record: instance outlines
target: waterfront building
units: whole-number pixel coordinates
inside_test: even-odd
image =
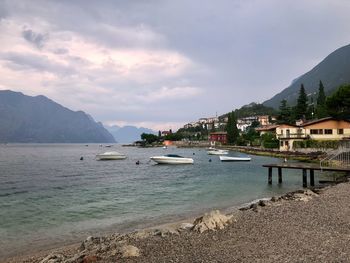
[[[318,141],[327,140],[342,140],[350,137],[350,120],[340,120],[330,117],[321,119],[315,120],[303,123],[299,125],[293,125],[285,124],[279,125],[276,129],[276,137],[280,142],[280,147],[279,147],[281,151],[289,151],[293,150],[293,145],[294,141],[301,141],[309,139]]]
[[[222,144],[226,144],[227,142],[227,132],[213,132],[209,134],[209,140],[211,143],[218,142]]]

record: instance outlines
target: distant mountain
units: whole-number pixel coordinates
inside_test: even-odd
[[[35,97],[27,96],[19,92],[15,92],[8,90],[0,90],[0,142],[20,142],[25,143],[29,142],[38,143],[111,143],[115,142],[113,136],[105,129],[101,123],[96,123],[92,117],[81,111],[72,111],[60,105],[44,96],[37,96]]]
[[[278,108],[281,100],[286,99],[289,105],[294,105],[296,101],[301,84],[304,84],[305,89],[308,94],[318,93],[319,84],[320,80],[323,82],[325,89],[326,94],[329,94],[342,84],[346,84],[350,83],[350,45],[347,45],[336,50],[329,55],[321,62],[310,71],[292,81],[291,85],[270,99],[264,102],[263,105]]]
[[[157,134],[156,132],[150,129],[144,128],[138,128],[134,126],[128,126],[120,127],[115,125],[113,126],[105,126],[108,131],[112,134],[117,142],[122,143],[128,143],[136,141],[141,139],[140,137],[142,133],[148,133]]]

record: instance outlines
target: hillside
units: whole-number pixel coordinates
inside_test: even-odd
[[[44,96],[37,96],[35,97],[27,96],[19,92],[15,92],[7,90],[0,90],[0,142],[6,143],[9,142],[18,142],[27,143],[27,142],[40,143],[111,143],[115,141],[112,135],[105,129],[101,123],[96,123],[92,117],[81,111],[74,112],[60,105]]]
[[[149,133],[156,134],[156,132],[150,129],[139,127],[141,128],[138,128],[134,126],[128,126],[120,127],[115,125],[113,126],[106,126],[106,128],[113,136],[117,142],[122,143],[128,143],[136,141],[141,139],[141,134],[144,133]]]
[[[290,105],[294,105],[296,101],[301,84],[303,83],[307,93],[310,94],[318,91],[320,79],[323,82],[325,89],[326,94],[330,94],[334,89],[343,84],[350,83],[350,45],[342,47],[333,52],[311,70],[300,77],[294,80],[291,85],[270,99],[264,102],[263,105],[278,108],[281,100],[286,99]]]

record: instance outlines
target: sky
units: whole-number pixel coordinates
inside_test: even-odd
[[[334,50],[350,43],[350,0],[220,0],[216,1],[204,0],[103,0],[99,1],[85,0],[62,0],[58,1],[42,0],[0,0],[0,89],[18,91],[31,96],[44,95],[70,109],[85,111],[96,120],[108,125],[131,125],[150,128],[154,130],[176,129],[187,123],[201,118],[223,114],[251,102],[263,102],[288,86],[292,80],[307,72]]]

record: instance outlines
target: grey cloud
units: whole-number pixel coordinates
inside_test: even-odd
[[[48,34],[44,34],[38,33],[35,32],[30,29],[24,29],[22,32],[22,37],[35,46],[40,49],[44,46],[45,43],[48,39],[49,38]]]
[[[71,75],[76,73],[74,68],[62,65],[49,60],[48,57],[30,54],[25,54],[13,52],[4,52],[0,54],[0,60],[6,61],[11,68],[18,70],[33,70],[45,72],[50,72],[55,74],[66,75]]]

